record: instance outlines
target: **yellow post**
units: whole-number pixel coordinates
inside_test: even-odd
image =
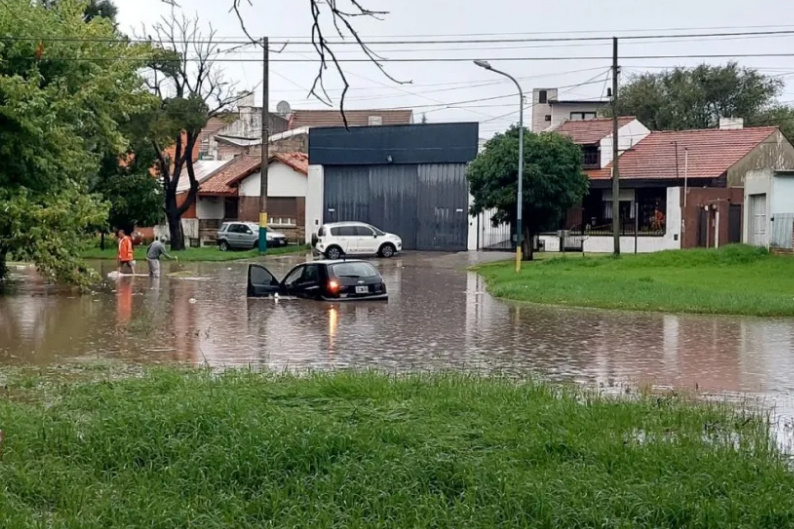
[[[520,246],[517,246],[516,251],[516,258],[515,256],[516,261],[515,265],[517,274],[521,272],[522,254],[522,250]]]

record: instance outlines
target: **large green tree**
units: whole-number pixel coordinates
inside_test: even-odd
[[[743,117],[747,125],[780,125],[785,133],[794,132],[794,116],[791,109],[778,103],[777,98],[783,89],[783,82],[778,78],[763,75],[754,69],[741,67],[734,62],[723,66],[701,65],[693,69],[679,68],[653,73],[646,73],[631,77],[619,93],[618,106],[620,115],[634,115],[651,130],[676,130],[710,128],[718,126],[720,117]]]
[[[84,11],[87,3],[73,0],[61,0],[47,9],[29,0],[4,0],[0,15],[0,34],[14,37],[0,40],[0,213],[0,277],[5,277],[7,256],[33,261],[45,276],[58,280],[84,284],[88,277],[77,256],[80,244],[86,233],[105,224],[108,212],[107,204],[89,191],[89,179],[98,172],[102,154],[113,150],[121,155],[127,148],[127,141],[118,128],[117,116],[141,112],[150,103],[137,71],[147,51],[119,37],[111,21],[101,17],[85,22]]]
[[[524,131],[523,201],[523,251],[525,259],[532,260],[532,237],[542,230],[556,227],[569,209],[581,201],[588,189],[588,180],[582,169],[583,156],[580,148],[567,137],[553,133],[535,133]],[[490,210],[496,210],[491,220],[495,225],[503,222],[516,223],[519,138],[519,128],[513,127],[506,132],[498,134],[486,143],[484,149],[470,165],[467,172],[471,195],[475,198],[470,212],[475,215]]]

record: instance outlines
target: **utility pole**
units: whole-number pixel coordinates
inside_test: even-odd
[[[262,104],[261,149],[260,192],[259,246],[259,251],[261,255],[267,252],[267,226],[268,222],[267,213],[268,177],[269,153],[269,111],[269,37],[263,37],[262,45],[263,49],[263,79],[262,88],[263,100]]]
[[[614,256],[620,256],[620,204],[619,195],[620,191],[619,178],[620,174],[619,169],[619,144],[618,140],[619,126],[618,103],[618,90],[619,86],[618,79],[619,72],[618,59],[618,37],[613,37],[613,63],[612,68],[613,72],[612,95],[613,128],[612,149],[612,163],[613,167],[612,176],[612,191],[613,195],[612,206],[612,217],[614,244]]]

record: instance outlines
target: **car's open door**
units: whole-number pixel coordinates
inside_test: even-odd
[[[281,287],[280,283],[272,273],[268,269],[261,265],[251,264],[248,269],[247,293],[248,297],[262,297],[271,296],[280,292]]]

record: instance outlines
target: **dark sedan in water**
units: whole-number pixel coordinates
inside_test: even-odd
[[[256,264],[249,265],[247,293],[249,297],[289,296],[327,301],[380,300],[388,299],[386,286],[382,276],[371,263],[361,260],[322,260],[308,262],[294,267],[281,282],[264,266]]]

